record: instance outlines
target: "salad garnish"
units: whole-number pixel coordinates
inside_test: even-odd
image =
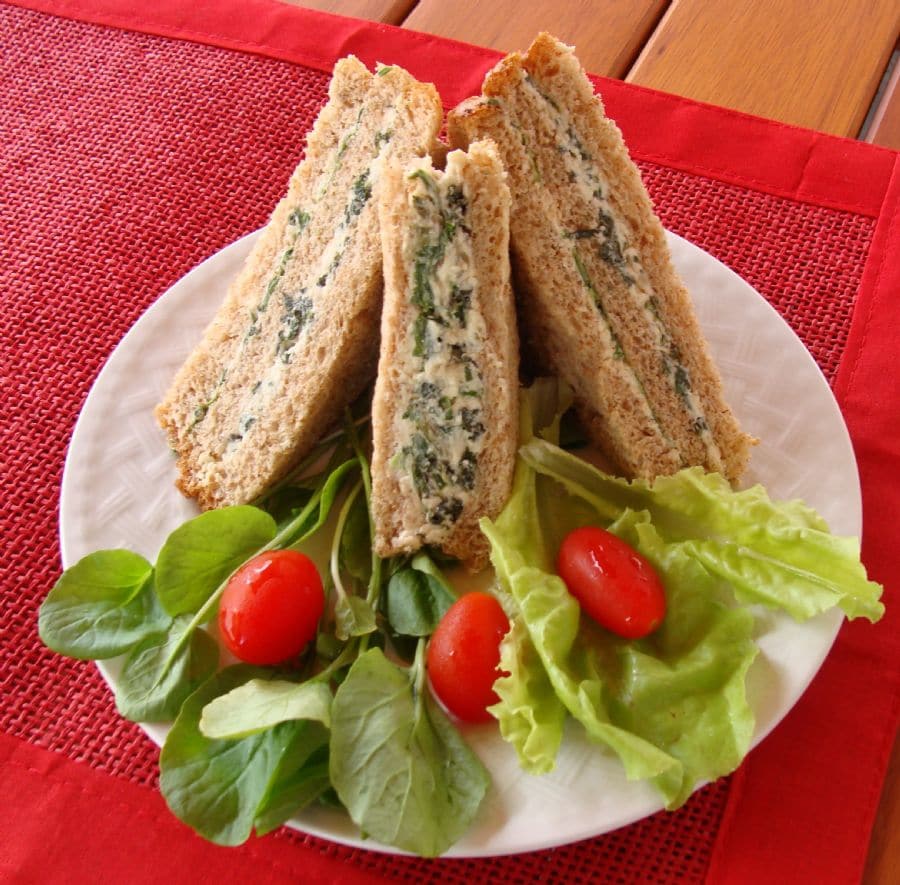
[[[429,686],[429,640],[460,601],[439,557],[428,552],[382,560],[372,553],[369,462],[357,428],[365,422],[348,416],[344,429],[297,472],[253,505],[207,512],[174,529],[154,564],[124,549],[93,552],[63,572],[40,609],[39,630],[44,643],[61,654],[84,659],[120,659],[115,701],[122,715],[136,722],[172,722],[160,758],[160,787],[173,813],[209,840],[229,846],[270,831],[313,802],[342,806],[366,837],[427,857],[444,853],[471,827],[491,784],[488,773]],[[818,514],[799,502],[772,502],[761,487],[735,492],[722,477],[694,468],[649,483],[612,478],[557,444],[569,399],[557,382],[541,378],[522,394],[520,451],[512,496],[496,520],[482,520],[497,580],[489,590],[503,616],[498,662],[492,657],[487,669],[498,672],[487,707],[526,771],[537,776],[553,769],[568,716],[578,721],[599,749],[618,755],[629,778],[650,779],[671,809],[684,802],[698,783],[732,772],[749,749],[755,722],[745,694],[745,677],[758,651],[753,635],[760,606],[776,608],[801,621],[836,606],[850,617],[880,618],[880,587],[867,579],[856,540],[832,536]],[[299,551],[316,558],[316,548],[327,601],[315,635],[296,655],[274,667],[226,665],[213,627],[228,582],[249,561],[277,550]],[[620,637],[584,614],[554,564],[563,539],[585,526],[597,526],[635,548],[660,576],[665,589],[665,617],[643,638]]]

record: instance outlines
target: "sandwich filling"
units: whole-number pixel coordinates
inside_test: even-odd
[[[360,215],[371,199],[380,166],[378,161],[391,141],[394,108],[385,111],[370,145],[354,145],[360,136],[360,127],[369,108],[363,104],[354,121],[322,164],[315,184],[308,190],[313,199],[291,208],[282,232],[280,247],[260,289],[258,301],[248,309],[244,330],[214,388],[195,406],[191,430],[204,421],[217,404],[231,374],[236,371],[251,372],[239,385],[228,386],[230,394],[242,398],[238,408],[229,411],[238,417],[233,426],[224,430],[220,460],[227,463],[256,424],[257,418],[275,400],[286,381],[285,373],[315,326],[317,310],[330,295],[344,255],[351,251]],[[320,237],[323,226],[334,226],[330,238],[317,248],[317,254],[310,262],[305,238]],[[353,163],[358,172],[348,183],[345,166],[354,147]],[[342,200],[338,188],[346,188]],[[265,341],[265,350],[257,339]]]
[[[471,230],[465,225],[468,200],[462,181],[450,167],[439,179],[420,168],[410,176],[415,185],[409,194],[412,224],[404,234],[403,261],[409,270],[407,298],[414,311],[414,321],[400,353],[404,374],[409,378],[407,402],[402,403],[397,429],[397,450],[390,463],[403,483],[410,483],[422,505],[426,522],[433,526],[452,526],[473,494],[485,427],[482,419],[483,379],[475,358],[485,337],[484,322],[477,307],[478,283],[475,273]]]

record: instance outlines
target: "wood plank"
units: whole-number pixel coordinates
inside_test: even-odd
[[[863,885],[896,885],[900,880],[900,741],[895,737],[892,755],[885,779],[880,803],[874,826],[865,870],[862,881]]]
[[[401,23],[415,4],[415,0],[280,0],[289,4],[306,7],[336,14],[397,25]]]
[[[801,0],[731,0],[727,5],[703,0],[674,0],[627,76],[628,81],[790,123],[840,135],[856,137],[876,91],[900,31],[900,4],[895,0],[818,0],[814,5]]]
[[[895,59],[895,63],[892,73],[878,102],[867,132],[864,137],[867,142],[894,149],[900,151],[900,59]]]
[[[539,32],[545,30],[567,43],[574,44],[582,64],[593,73],[620,78],[624,75],[668,4],[666,0],[579,0],[575,2],[559,2],[525,3],[518,0],[462,0],[420,0],[402,25],[406,27],[508,52],[526,49]]]

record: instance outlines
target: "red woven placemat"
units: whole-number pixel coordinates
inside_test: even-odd
[[[302,151],[303,137],[325,98],[328,76],[318,70],[256,55],[57,18],[0,5],[0,82],[4,94],[0,106],[0,193],[5,194],[0,229],[0,336],[4,382],[0,391],[0,486],[5,504],[0,567],[0,730],[142,785],[155,783],[157,750],[138,728],[117,717],[111,695],[92,665],[66,661],[43,649],[35,633],[37,608],[58,573],[57,502],[66,445],[86,393],[108,353],[144,309],[197,262],[264,222]],[[758,289],[793,325],[831,381],[838,368],[875,223],[872,217],[772,195],[645,161],[641,168],[665,225],[717,256]],[[284,831],[271,838],[293,841],[401,881],[597,881],[634,881],[636,871],[656,883],[703,880],[728,795],[727,780],[702,790],[677,814],[661,814],[619,832],[573,846],[516,858],[434,862],[394,858],[342,848]]]

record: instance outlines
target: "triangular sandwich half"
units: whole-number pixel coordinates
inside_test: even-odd
[[[286,196],[280,201],[204,337],[179,372],[156,414],[178,458],[180,488],[206,508],[250,502],[289,470],[306,453],[372,379],[376,368],[382,284],[382,263],[375,194],[382,162],[392,158],[404,162],[428,152],[442,124],[442,106],[433,85],[420,83],[399,67],[381,67],[374,75],[352,56],[336,63],[328,99],[308,137],[304,157],[291,178]]]
[[[526,53],[507,56],[485,77],[482,95],[468,100],[449,114],[448,129],[452,146],[461,147],[485,137],[496,142],[507,171],[512,198],[511,249],[522,336],[547,369],[573,387],[579,412],[589,434],[624,475],[649,478],[695,464],[722,473],[734,483],[744,471],[754,439],[742,431],[724,399],[720,377],[710,357],[688,294],[673,268],[663,229],[616,125],[605,116],[603,105],[570,48],[542,33]]]
[[[508,257],[509,194],[499,156],[493,144],[477,141],[465,152],[451,151],[442,172],[425,159],[403,169],[397,164],[385,170],[379,207],[385,266],[385,289],[379,365],[373,403],[372,505],[376,552],[383,556],[412,552],[427,544],[477,569],[486,562],[489,545],[477,526],[480,516],[496,516],[510,493],[517,445],[518,341]]]

